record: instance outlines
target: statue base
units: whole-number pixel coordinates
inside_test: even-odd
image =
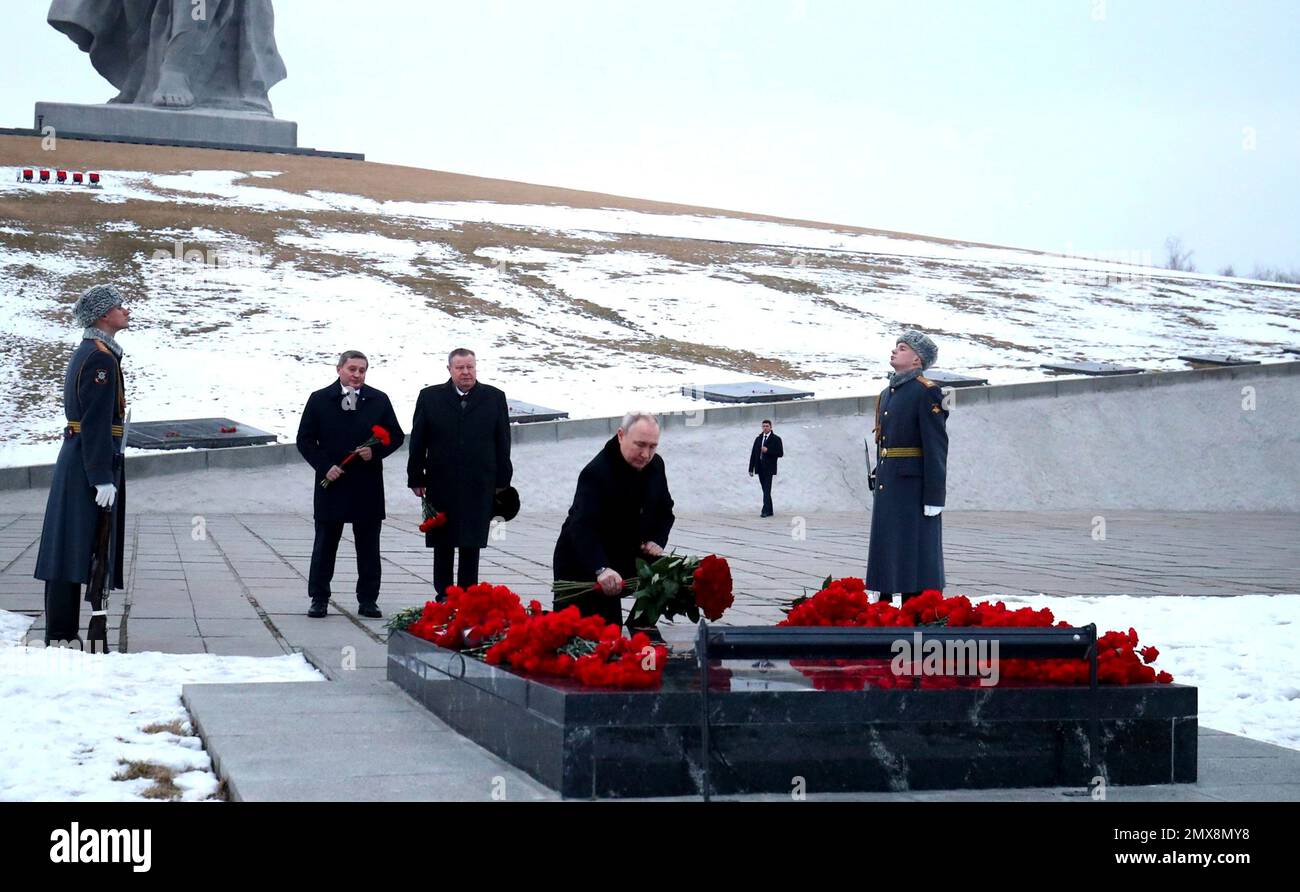
[[[142,142],[190,147],[269,150],[297,148],[297,123],[253,113],[215,109],[176,110],[125,104],[78,104],[38,102],[35,108],[36,130],[40,133],[52,126],[56,137]]]

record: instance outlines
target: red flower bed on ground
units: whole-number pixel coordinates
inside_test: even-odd
[[[973,603],[963,595],[944,598],[941,592],[930,590],[900,606],[869,601],[861,578],[834,579],[815,595],[796,603],[779,626],[915,627],[920,626],[977,627],[995,628],[1069,626],[1068,622],[1056,622],[1050,609],[1008,608],[1002,601]],[[1098,679],[1101,684],[1145,684],[1173,682],[1172,676],[1149,665],[1160,655],[1156,647],[1138,647],[1138,634],[1132,627],[1126,633],[1110,631],[1098,638]],[[889,661],[827,661],[823,663],[801,663],[796,667],[828,689],[859,689],[868,684],[875,687],[911,686],[911,676],[893,674]],[[999,659],[999,682],[1075,685],[1088,684],[1088,662],[1074,659]],[[922,687],[950,687],[971,681],[953,676],[922,676]]]

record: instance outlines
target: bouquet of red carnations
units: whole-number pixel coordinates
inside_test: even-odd
[[[381,445],[386,446],[391,445],[391,435],[384,427],[376,425],[371,428],[372,436],[350,453],[340,462],[339,467],[343,468],[358,455],[361,449]],[[320,482],[321,488],[328,488],[331,482],[327,477]]]
[[[685,615],[693,622],[698,622],[701,614],[711,621],[717,621],[734,602],[733,581],[727,561],[715,555],[696,557],[668,554],[651,561],[637,559],[637,577],[624,580],[624,592],[636,594],[627,622],[629,628],[647,628],[656,624],[660,618],[671,620],[680,615]],[[553,584],[556,606],[598,589],[598,583],[558,581]]]

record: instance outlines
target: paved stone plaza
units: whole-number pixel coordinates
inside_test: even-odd
[[[312,520],[305,515],[249,513],[205,516],[129,513],[126,592],[114,596],[109,643],[122,651],[271,656],[301,651],[331,679],[331,684],[189,686],[184,696],[220,772],[236,797],[247,799],[487,799],[501,783],[510,799],[554,798],[555,793],[456,734],[385,680],[384,622],[356,616],[354,554],[346,537],[340,549],[330,617],[307,619],[306,579],[312,543]],[[1239,595],[1295,592],[1300,574],[1300,514],[1108,512],[1104,539],[1093,538],[1099,522],[1087,512],[966,512],[944,514],[948,592],[980,596],[1047,593],[1061,595]],[[689,516],[678,519],[670,544],[683,553],[719,553],[731,561],[738,599],[726,618],[730,623],[771,625],[782,617],[782,604],[829,575],[862,575],[865,555],[866,515],[828,514],[803,517]],[[1156,788],[1111,788],[1110,799],[1300,799],[1300,752],[1202,729],[1199,784]],[[503,528],[483,556],[482,577],[549,604],[550,557],[561,515],[524,515]],[[41,632],[42,588],[32,577],[41,522],[40,514],[2,514],[0,518],[0,607],[37,617],[32,636]],[[387,521],[383,534],[384,576],[380,604],[387,614],[430,598],[432,557],[409,519]],[[1005,790],[853,796],[864,799],[1077,799],[1079,791]],[[689,625],[666,628],[669,641],[692,634]]]

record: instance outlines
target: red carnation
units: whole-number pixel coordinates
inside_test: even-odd
[[[733,581],[727,561],[714,555],[710,555],[703,558],[693,573],[693,590],[697,606],[709,621],[717,621],[734,602]]]

